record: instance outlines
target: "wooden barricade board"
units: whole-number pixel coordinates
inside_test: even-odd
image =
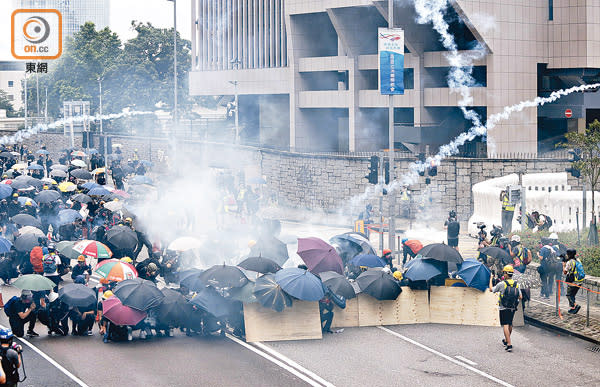
[[[264,307],[257,303],[244,304],[244,313],[246,336],[246,342],[267,341],[296,340],[313,339],[322,339],[321,324],[318,302],[311,302],[294,300],[292,307],[279,312]]]
[[[403,291],[396,300],[384,301],[380,301],[366,294],[358,294],[358,307],[359,326],[367,326],[390,325],[406,324],[425,323],[429,322],[429,308],[427,298],[427,291],[416,291],[403,287]]]
[[[359,327],[359,319],[358,298],[351,299],[346,299],[346,308],[342,309],[334,305],[334,316],[333,318],[332,327],[340,328],[351,327]]]
[[[430,323],[471,325],[492,326],[499,326],[499,315],[497,305],[497,295],[487,291],[483,292],[473,288],[451,287],[431,287],[430,304]]]

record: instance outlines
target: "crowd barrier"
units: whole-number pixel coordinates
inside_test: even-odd
[[[430,291],[405,288],[396,300],[381,301],[365,294],[359,294],[356,298],[348,300],[345,309],[335,307],[332,327],[339,328],[428,323],[486,326],[499,326],[498,296],[488,291],[484,292],[471,288],[442,286],[440,287],[431,287]],[[244,304],[246,338],[247,342],[313,339],[322,339],[318,302],[308,302],[295,300],[292,307],[279,312],[263,307],[258,304]],[[514,320],[515,327],[524,325],[523,310],[519,307]]]

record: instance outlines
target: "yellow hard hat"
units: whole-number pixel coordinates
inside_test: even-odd
[[[133,263],[133,260],[129,257],[124,257],[120,259],[120,261],[131,264]]]
[[[107,299],[113,296],[113,292],[110,290],[108,290],[104,292],[102,297],[106,300]]]
[[[132,222],[132,218],[131,217],[127,217],[126,219],[125,217],[125,222],[130,222],[128,223]]]
[[[402,273],[398,270],[393,273],[393,277],[399,281],[403,279],[403,277]]]
[[[514,269],[512,265],[506,265],[505,267],[504,265],[503,272],[510,273],[514,273]]]
[[[77,259],[78,262],[85,262],[85,257],[83,255],[79,255]]]
[[[256,245],[257,242],[254,240],[250,240],[248,243],[248,247],[251,248]]]

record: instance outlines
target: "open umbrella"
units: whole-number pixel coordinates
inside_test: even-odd
[[[154,183],[152,179],[146,176],[142,175],[135,175],[134,177],[128,180],[128,183],[134,185],[140,185],[142,184],[153,185]]]
[[[100,187],[96,187],[89,190],[88,193],[89,196],[107,196],[111,194],[111,192],[105,188],[104,189],[101,185]]]
[[[10,186],[15,190],[22,190],[24,191],[36,189],[33,185],[28,182],[23,180],[17,181],[18,180],[13,180]]]
[[[12,242],[11,242],[7,239],[3,237],[0,237],[0,254],[8,253],[10,250],[12,246]]]
[[[83,240],[76,243],[72,248],[74,250],[78,252],[83,255],[94,258],[100,259],[104,259],[111,258],[113,254],[111,250],[107,246],[100,242],[93,240]]]
[[[37,203],[32,198],[22,196],[18,198],[18,202],[21,207],[30,206],[35,207],[35,208],[39,207]]]
[[[74,250],[73,249],[73,245],[74,246],[76,242],[72,241],[61,241],[56,244],[56,249],[59,254],[65,256],[66,258],[73,259],[77,259],[80,254],[80,253]]]
[[[32,226],[37,228],[41,228],[41,221],[31,215],[27,214],[18,214],[16,215],[15,215],[11,218],[14,223],[21,226]]]
[[[95,267],[94,271],[103,278],[109,281],[116,281],[118,282],[131,279],[138,277],[138,274],[134,266],[128,263],[120,261],[119,259],[108,259],[101,262]]]
[[[245,285],[248,281],[248,279],[242,271],[238,267],[222,264],[224,265],[215,265],[200,274],[198,278],[206,284],[214,287],[223,289],[240,287]]]
[[[92,198],[87,195],[82,193],[80,193],[73,195],[71,198],[72,201],[74,201],[82,203],[88,203],[92,202]]]
[[[34,234],[24,234],[26,235],[21,235],[15,240],[14,245],[17,251],[22,252],[29,253],[34,247],[39,245],[39,237]]]
[[[45,238],[46,236],[43,231],[35,227],[31,226],[25,226],[19,229],[19,234],[21,235],[30,234],[34,234],[38,236],[38,237]]]
[[[167,288],[161,290],[164,296],[161,303],[157,308],[157,320],[163,325],[174,327],[182,325],[185,321],[189,312],[189,304],[182,294],[174,290]]]
[[[38,164],[32,164],[27,167],[27,170],[42,170],[44,169],[43,166],[42,166]]]
[[[84,169],[75,169],[70,172],[71,176],[72,176],[79,179],[87,180],[92,179],[92,174],[88,171]]]
[[[16,170],[23,170],[27,168],[28,166],[29,165],[22,163],[17,164],[13,165],[11,169]]]
[[[72,209],[64,209],[58,212],[58,224],[61,225],[72,223],[77,219],[82,219],[82,215],[77,211]]]
[[[187,288],[191,291],[199,291],[208,285],[204,281],[199,278],[203,270],[197,269],[190,269],[179,273],[179,278],[180,286],[183,286]]]
[[[82,168],[86,168],[87,166],[85,162],[83,160],[75,159],[70,162],[71,165]]]
[[[56,285],[53,281],[41,275],[37,274],[27,274],[23,275],[14,281],[12,285],[19,289],[23,290],[40,291],[52,290]]]
[[[211,314],[217,318],[221,318],[229,315],[231,302],[222,296],[212,287],[209,286],[204,288],[191,299],[190,302],[205,311]]]
[[[319,274],[320,277],[324,285],[328,287],[331,292],[339,296],[343,296],[347,299],[356,298],[356,293],[353,287],[345,276],[339,274],[333,271],[327,271]]]
[[[203,243],[201,240],[193,237],[179,237],[170,243],[167,248],[168,250],[179,251],[185,251],[196,248],[201,248]]]
[[[482,263],[476,260],[466,260],[461,264],[459,266],[459,270],[457,273],[458,276],[463,279],[468,287],[472,287],[482,291],[486,291],[490,284],[491,273],[489,269]]]
[[[298,268],[286,268],[275,273],[275,279],[285,292],[296,298],[307,301],[317,301],[323,298],[325,291],[324,286],[319,278],[306,270]]]
[[[349,232],[343,234],[337,235],[331,238],[329,242],[338,244],[340,247],[345,246],[354,246],[354,248],[358,249],[358,253],[372,254],[375,255],[376,253],[369,240],[362,234],[354,232]]]
[[[82,183],[82,187],[88,190],[93,189],[91,188],[101,187],[100,185],[94,182],[87,182],[83,184]]]
[[[325,271],[334,271],[343,274],[343,264],[341,258],[337,253],[334,247],[319,238],[313,237],[307,238],[298,238],[298,248],[297,253],[307,265],[310,271],[314,273],[319,273]]]
[[[502,262],[502,265],[512,264],[513,260],[510,255],[507,251],[501,248],[493,246],[494,247],[486,247],[480,250],[480,253],[490,256],[494,258],[500,262]]]
[[[101,174],[99,173],[104,173],[106,172],[106,168],[104,167],[100,167],[95,169],[91,172],[93,175]]]
[[[7,159],[16,157],[10,152],[4,151],[0,153],[0,158],[5,158]]]
[[[385,267],[386,263],[379,257],[375,255],[369,254],[360,254],[355,257],[349,261],[349,264],[359,267],[364,266],[371,268],[378,267]]]
[[[35,198],[38,203],[42,204],[48,204],[56,201],[60,199],[60,195],[61,194],[56,191],[52,190],[44,190],[36,194]]]
[[[55,169],[50,171],[50,176],[64,178],[68,177],[67,176],[67,172],[61,169]]]
[[[94,290],[82,284],[69,283],[59,289],[59,300],[63,302],[67,305],[71,307],[86,307],[93,306],[97,303],[96,293]]]
[[[133,279],[127,279],[120,282],[114,288],[113,293],[121,300],[123,304],[139,310],[144,311],[159,305],[164,297],[164,295],[156,286],[153,282],[139,278],[135,278]]]
[[[58,185],[58,189],[62,192],[72,192],[76,190],[77,188],[77,186],[73,183],[68,181],[64,181],[66,182],[63,182]]]
[[[267,258],[272,260],[281,266],[286,262],[289,258],[288,252],[286,244],[282,242],[278,239],[272,236],[264,236],[259,238],[256,244],[251,247],[250,254],[252,256],[259,256]]]
[[[407,269],[404,275],[404,277],[412,281],[426,281],[438,275],[444,274],[445,271],[447,271],[445,264],[443,262],[418,256],[414,259],[413,259],[406,265]]]
[[[13,190],[13,189],[10,185],[4,184],[0,184],[0,200],[8,197],[12,194]]]
[[[108,299],[103,301],[102,310],[104,318],[105,317],[116,325],[136,325],[145,318],[148,317],[146,313],[122,304],[122,301],[118,298],[113,296]]]
[[[44,184],[49,185],[57,185],[57,181],[49,177],[46,177],[39,180]],[[56,192],[55,190],[54,192]]]
[[[122,225],[118,225],[113,227],[106,232],[106,239],[109,244],[115,249],[120,250],[134,250],[138,242],[137,236],[135,232],[130,228]]]
[[[41,149],[36,151],[36,154],[41,155],[48,155],[50,152],[44,149]]]
[[[242,302],[243,303],[253,303],[258,302],[254,293],[255,283],[250,281],[245,285],[238,288],[234,288],[229,290],[229,298],[233,300]]]
[[[434,259],[439,261],[452,262],[458,264],[463,262],[463,258],[457,250],[445,244],[441,243],[434,243],[423,247],[419,252],[419,254],[426,258]]]
[[[74,150],[76,151],[72,151],[71,154],[72,157],[84,157],[87,155],[82,151]]]
[[[399,282],[391,275],[388,272],[380,270],[367,270],[359,275],[356,280],[356,281],[362,292],[370,295],[379,300],[395,300],[402,291]]]
[[[49,168],[52,170],[61,170],[66,171],[68,170],[68,166],[60,164],[54,164]]]
[[[124,204],[122,201],[111,201],[109,202],[104,204],[104,208],[112,212],[115,212],[120,210],[123,208]]]
[[[274,273],[282,269],[278,264],[271,260],[267,258],[259,257],[250,257],[236,265],[244,269],[264,274],[269,273]]]
[[[292,300],[290,297],[275,280],[275,276],[271,274],[267,274],[258,278],[255,284],[253,293],[259,303],[264,306],[279,312],[283,311],[285,307],[292,307]]]

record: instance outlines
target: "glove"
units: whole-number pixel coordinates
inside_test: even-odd
[[[22,353],[22,349],[21,345],[19,345],[15,343],[14,342],[11,346],[11,349],[15,350],[18,354]]]

